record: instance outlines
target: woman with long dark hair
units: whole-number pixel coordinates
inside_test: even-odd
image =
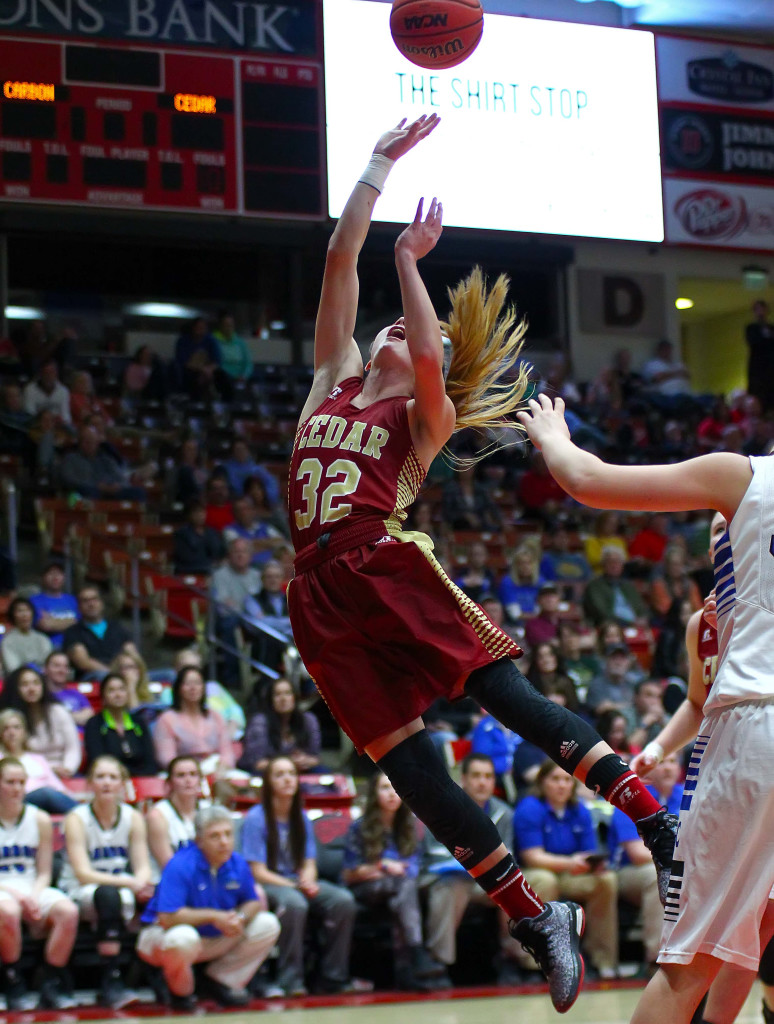
[[[363,816],[351,825],[347,835],[342,879],[352,890],[357,900],[368,905],[386,905],[392,914],[395,958],[395,979],[397,987],[403,989],[423,989],[425,980],[444,974],[443,964],[434,962],[422,945],[422,925],[417,886],[419,866],[418,842],[415,817],[395,791],[389,779],[379,771],[370,777]]]
[[[263,773],[271,758],[281,756],[289,757],[301,773],[319,770],[321,739],[319,722],[315,715],[298,707],[298,693],[292,682],[281,676],[268,685],[265,698],[266,710],[253,716],[249,722],[245,733],[243,753],[237,767],[249,772]]]
[[[530,664],[525,674],[534,687],[541,693],[547,696],[558,693],[564,697],[564,705],[574,712],[579,711],[579,703],[574,684],[564,669],[563,663],[555,645],[549,642],[542,642],[535,645],[531,653]]]
[[[67,778],[75,774],[81,765],[83,753],[77,729],[71,714],[53,695],[47,687],[41,675],[35,669],[25,666],[11,673],[5,680],[0,697],[0,710],[11,708],[22,713],[27,727],[29,751],[45,756],[58,776]]]
[[[610,708],[596,717],[596,728],[600,735],[611,747],[616,752],[628,758],[633,758],[635,754],[639,753],[638,749],[632,748],[628,738],[628,729],[627,720],[621,711],[615,708]]]
[[[219,713],[207,707],[206,694],[206,683],[201,669],[193,666],[187,666],[179,670],[172,687],[172,708],[162,713],[157,720],[154,731],[154,741],[157,763],[164,767],[175,757],[185,754],[195,757],[199,762],[216,757],[218,770],[228,770],[234,767],[234,755],[228,728]]]
[[[315,838],[311,823],[302,806],[297,770],[291,758],[283,756],[269,760],[263,776],[262,803],[251,809],[245,818],[242,834],[242,850],[251,867],[255,881],[264,887],[271,908],[281,919],[277,984],[285,995],[306,995],[304,964],[304,938],[308,914],[313,917],[321,935],[319,973],[315,984],[316,990],[339,993],[348,987],[350,946],[356,910],[355,900],[348,890],[317,877]]]

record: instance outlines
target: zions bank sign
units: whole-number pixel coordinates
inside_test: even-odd
[[[316,55],[318,38],[316,0],[289,0],[285,3],[259,2],[252,0],[0,0],[0,33],[25,33],[149,42],[187,46],[304,56]]]

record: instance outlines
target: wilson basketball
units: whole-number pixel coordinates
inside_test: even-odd
[[[390,30],[396,46],[407,59],[419,67],[430,69],[442,69],[452,67],[464,61],[475,49],[481,39],[483,28],[483,12],[480,0],[393,0],[390,18]]]

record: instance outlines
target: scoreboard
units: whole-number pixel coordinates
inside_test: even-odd
[[[0,202],[68,204],[84,208],[116,208],[322,219],[325,214],[323,169],[322,67],[313,59],[196,53],[180,49],[4,37],[0,41]]]

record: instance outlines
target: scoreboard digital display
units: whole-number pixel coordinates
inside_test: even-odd
[[[315,60],[218,55],[170,49],[3,37],[0,42],[0,201],[223,214],[324,218],[321,69]]]

